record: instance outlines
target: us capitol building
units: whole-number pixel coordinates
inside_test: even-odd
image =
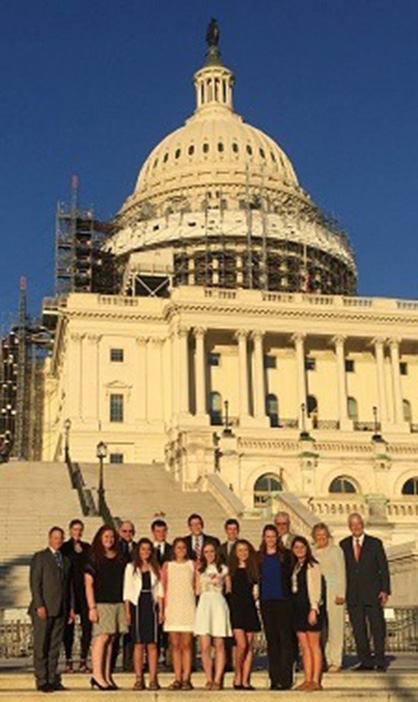
[[[105,440],[110,464],[163,464],[186,491],[210,491],[224,504],[241,504],[244,515],[262,514],[271,502],[290,511],[295,522],[310,513],[343,534],[348,513],[359,510],[389,546],[415,540],[418,508],[418,301],[357,296],[356,260],[346,235],[319,209],[299,183],[292,163],[279,145],[259,129],[246,123],[233,109],[234,74],[222,62],[215,23],[210,24],[205,65],[193,75],[197,106],[191,118],[157,144],[141,167],[134,190],[115,217],[115,231],[104,246],[117,263],[121,278],[117,294],[72,293],[60,302],[53,354],[46,364],[43,451],[46,462],[63,458],[66,422],[69,427],[72,459],[87,463],[95,461],[97,442]]]

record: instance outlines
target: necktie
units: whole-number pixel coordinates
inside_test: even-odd
[[[199,560],[200,560],[201,552],[201,548],[200,539],[198,536],[195,541],[195,546],[194,550],[196,555],[196,559]]]
[[[58,551],[57,550],[54,554],[54,555],[58,569],[62,569],[63,565],[62,556],[60,552]]]
[[[355,540],[355,545],[354,554],[356,562],[359,562],[361,553],[361,545],[360,540],[361,539],[357,538]]]

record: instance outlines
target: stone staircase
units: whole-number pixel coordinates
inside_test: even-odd
[[[47,543],[47,532],[52,525],[61,526],[66,532],[70,519],[77,517],[82,518],[86,526],[86,539],[90,538],[101,523],[100,518],[86,518],[82,515],[76,491],[72,489],[66,464],[9,461],[0,467],[0,608],[18,608],[27,607],[29,600],[29,564],[33,553],[45,547]]]
[[[169,526],[169,537],[171,541],[177,536],[188,534],[187,517],[193,512],[200,513],[205,520],[205,532],[224,538],[223,523],[228,516],[235,516],[233,512],[220,504],[211,493],[199,491],[183,491],[180,486],[161,464],[110,465],[106,464],[104,470],[104,479],[107,503],[113,516],[133,521],[136,528],[136,537],[150,536],[150,525],[154,518],[160,516],[166,520]],[[98,469],[96,465],[90,464],[79,465],[86,485],[91,488],[93,494],[97,491]],[[257,539],[261,524],[257,519]]]

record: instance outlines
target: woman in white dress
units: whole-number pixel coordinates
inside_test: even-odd
[[[175,679],[168,687],[172,690],[190,690],[194,688],[191,683],[192,653],[192,646],[196,606],[196,570],[194,562],[187,557],[187,546],[183,538],[176,538],[173,543],[173,560],[165,563],[162,570],[162,581],[164,592],[164,611],[163,615],[164,629],[169,636]]]
[[[325,654],[328,672],[338,672],[341,668],[342,664],[344,637],[344,629],[346,577],[344,556],[340,546],[333,544],[330,532],[325,523],[318,523],[313,527],[312,536],[314,543],[313,554],[320,564],[326,585],[326,606],[327,618]]]
[[[222,563],[220,555],[214,543],[207,543],[203,549],[197,581],[197,593],[199,597],[195,623],[195,634],[200,637],[202,664],[207,680],[206,689],[215,690],[221,690],[225,664],[225,648],[224,639],[233,635],[230,621],[229,609],[224,594],[230,592],[230,578],[228,574],[228,568]],[[213,667],[210,649],[212,638],[215,646],[215,672]]]

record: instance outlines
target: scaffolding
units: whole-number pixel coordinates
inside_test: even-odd
[[[114,226],[112,223],[100,221],[95,218],[93,208],[83,209],[79,208],[79,184],[77,176],[73,176],[71,186],[71,204],[58,203],[56,215],[55,254],[55,296],[65,295],[71,292],[94,292],[113,293],[115,286],[115,272],[113,257],[103,246],[104,241],[112,234]]]

